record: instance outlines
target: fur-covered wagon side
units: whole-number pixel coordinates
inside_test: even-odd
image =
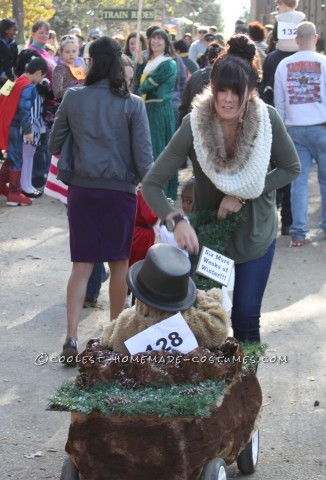
[[[221,405],[213,409],[210,416],[190,418],[185,417],[161,418],[157,415],[143,415],[128,417],[118,415],[108,416],[96,413],[88,415],[72,413],[68,439],[66,450],[78,468],[80,480],[154,480],[199,480],[203,464],[216,457],[221,457],[229,464],[233,463],[249,441],[255,428],[262,402],[261,390],[254,372],[237,381],[224,397]]]

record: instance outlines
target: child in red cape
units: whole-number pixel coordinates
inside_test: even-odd
[[[143,197],[139,188],[137,191],[137,203],[136,220],[132,243],[131,254],[129,260],[129,268],[136,262],[145,258],[148,250],[155,242],[155,233],[153,227],[157,222],[158,218],[148,206]]]
[[[15,81],[12,89],[8,95],[0,95],[0,150],[7,150],[7,158],[3,163],[0,172],[0,194],[7,196],[7,205],[11,206],[26,205],[31,205],[32,201],[22,194],[20,183],[23,156],[22,152],[23,138],[27,141],[33,141],[33,135],[31,119],[31,111],[36,95],[36,86],[44,77],[48,70],[48,66],[44,60],[40,58],[34,58],[26,67],[26,72]],[[6,186],[9,182],[9,188]]]

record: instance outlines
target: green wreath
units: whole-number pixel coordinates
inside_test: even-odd
[[[199,254],[191,257],[193,275],[192,276],[197,288],[206,291],[212,288],[220,287],[217,282],[202,276],[195,273],[195,270],[199,260],[199,256],[202,248],[204,246],[221,254],[224,254],[227,245],[232,234],[244,220],[244,216],[240,212],[229,215],[223,220],[217,220],[216,210],[201,210],[201,211],[190,213],[189,218],[190,222],[197,234],[200,248],[199,250]]]

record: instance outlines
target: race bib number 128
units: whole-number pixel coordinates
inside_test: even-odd
[[[167,351],[176,350],[184,354],[188,353],[199,346],[193,333],[180,313],[178,313],[148,328],[124,342],[130,354],[134,355],[141,352],[156,350],[163,350]]]

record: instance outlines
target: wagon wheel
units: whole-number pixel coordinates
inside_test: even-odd
[[[242,451],[237,460],[237,465],[240,471],[245,474],[252,474],[255,470],[258,463],[259,451],[259,430],[256,430],[246,448]]]
[[[227,480],[226,467],[225,461],[219,458],[214,458],[205,465],[201,473],[200,480]]]
[[[79,480],[79,472],[77,468],[69,457],[66,457],[63,464],[61,472],[60,480]]]

